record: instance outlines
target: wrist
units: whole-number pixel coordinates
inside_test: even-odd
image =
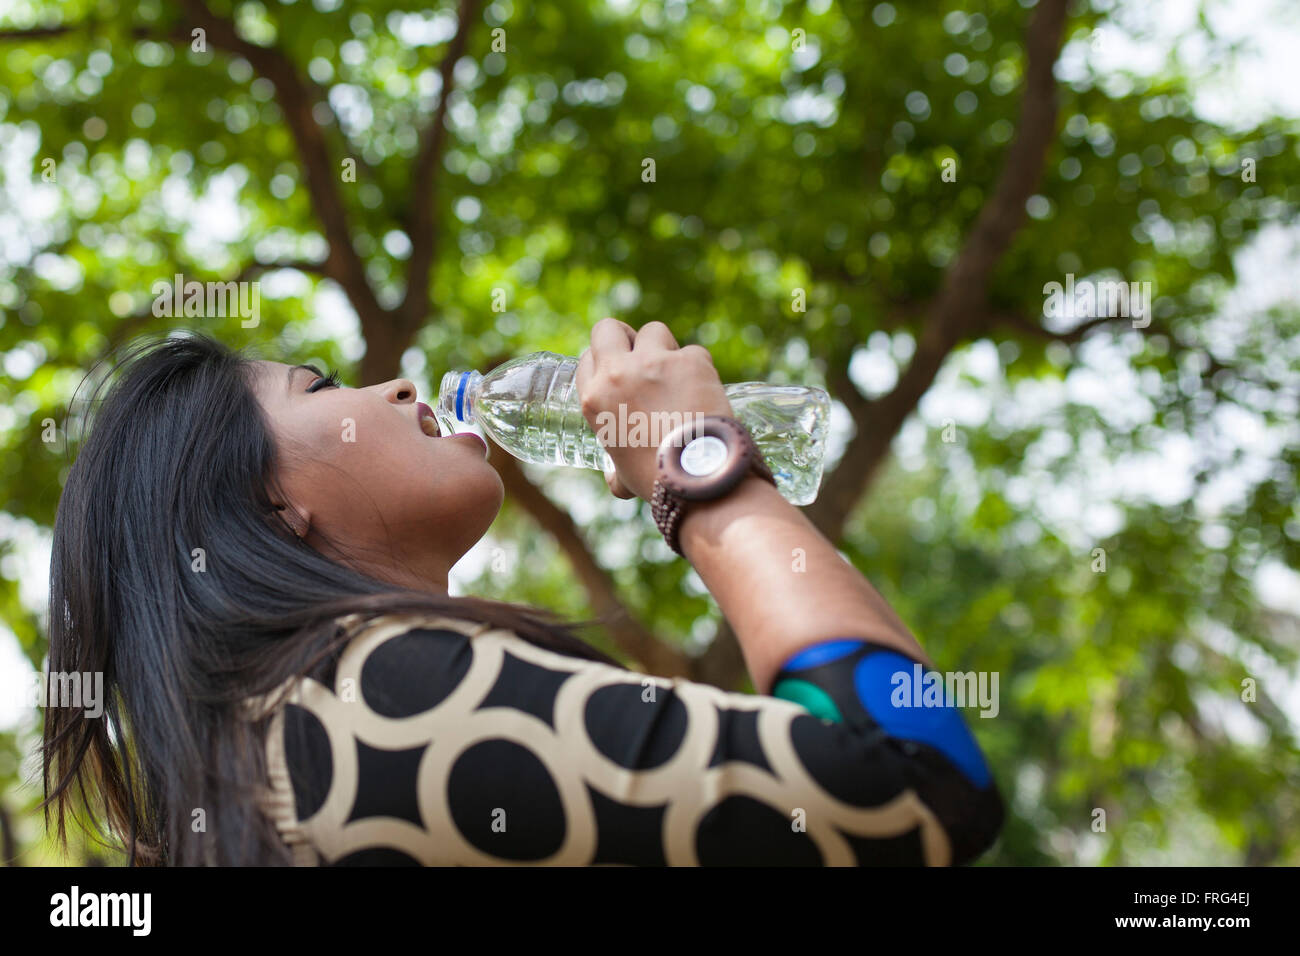
[[[680,541],[680,527],[684,516],[703,504],[730,496],[747,477],[754,475],[775,487],[776,481],[745,425],[734,418],[714,415],[697,417],[678,426],[663,439],[656,455],[657,471],[651,501],[651,508],[656,524],[671,548],[681,556],[685,556]]]
[[[725,496],[713,500],[694,502],[681,519],[678,528],[678,542],[687,560],[694,565],[696,562],[692,556],[692,549],[698,549],[703,542],[718,542],[728,524],[742,515],[774,508],[793,508],[776,487],[756,474],[750,472]]]

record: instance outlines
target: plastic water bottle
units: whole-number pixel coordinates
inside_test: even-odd
[[[455,431],[454,423],[477,424],[499,446],[518,459],[535,464],[572,466],[607,471],[613,468],[612,460],[583,416],[576,381],[577,359],[543,351],[510,360],[484,375],[476,371],[451,371],[442,376],[435,413],[446,431]],[[830,408],[829,394],[822,388],[747,382],[724,386],[735,416],[747,428],[771,470],[782,495],[797,506],[814,502],[821,481]],[[672,425],[665,423],[657,435],[660,441]],[[648,439],[655,434],[649,424],[643,432]],[[611,422],[611,432],[625,424]]]

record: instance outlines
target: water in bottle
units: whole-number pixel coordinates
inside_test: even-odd
[[[550,352],[538,352],[508,361],[484,375],[476,371],[446,372],[441,382],[436,410],[445,430],[454,430],[455,423],[477,424],[496,444],[520,460],[543,465],[564,465],[608,471],[614,465],[583,415],[576,383],[577,359]],[[829,394],[822,388],[747,382],[723,387],[736,418],[746,427],[771,470],[782,495],[797,506],[814,502],[821,480],[830,407]]]

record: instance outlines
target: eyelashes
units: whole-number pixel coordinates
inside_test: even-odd
[[[322,388],[331,387],[337,387],[341,385],[339,371],[330,369],[327,374],[322,375],[317,369],[313,368],[312,371],[320,377],[305,390],[309,393],[314,392]]]

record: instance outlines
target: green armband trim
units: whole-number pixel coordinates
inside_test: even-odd
[[[791,701],[804,707],[814,716],[839,723],[843,723],[844,719],[832,697],[820,687],[807,681],[791,678],[787,678],[778,682],[772,692],[771,696]]]

